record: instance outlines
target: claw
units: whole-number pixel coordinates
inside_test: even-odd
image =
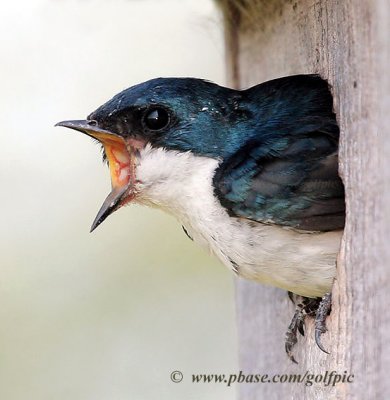
[[[292,353],[292,348],[288,349],[286,345],[286,352],[288,357],[293,363],[298,364],[298,363],[294,357],[294,355]]]
[[[320,350],[326,353],[326,354],[330,354],[323,346],[321,342],[321,335],[327,331],[326,324],[326,318],[329,313],[331,306],[331,293],[326,293],[323,297],[318,307],[315,318],[315,341]]]
[[[320,328],[315,327],[315,341],[317,345],[320,349],[322,351],[327,354],[330,354],[323,346],[321,342],[321,335],[326,332],[324,331]]]

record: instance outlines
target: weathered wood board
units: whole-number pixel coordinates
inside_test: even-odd
[[[327,322],[329,330],[323,337],[323,343],[331,354],[327,355],[316,349],[313,338],[313,323],[309,320],[305,338],[301,338],[295,352],[300,365],[289,363],[284,352],[284,333],[294,310],[284,292],[242,280],[237,280],[237,306],[240,354],[240,367],[244,373],[272,374],[301,373],[323,374],[334,370],[341,374],[354,374],[354,382],[327,386],[317,382],[311,385],[293,383],[275,384],[239,384],[240,399],[386,399],[390,398],[390,306],[390,138],[390,2],[386,0],[341,1],[337,0],[303,0],[297,1],[275,0],[245,0],[235,1],[218,1],[224,10],[226,30],[228,77],[232,86],[244,88],[263,81],[282,76],[301,73],[318,73],[330,82],[334,96],[334,105],[341,130],[340,157],[340,173],[346,186],[347,222],[338,264],[338,272],[333,291],[333,311]]]

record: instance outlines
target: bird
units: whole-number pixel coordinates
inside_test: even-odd
[[[83,132],[101,143],[104,159],[109,165],[112,189],[99,211],[92,225],[92,232],[112,213],[127,204],[136,203],[164,210],[175,217],[192,240],[215,256],[237,276],[287,290],[297,307],[286,334],[285,349],[290,359],[296,363],[292,350],[297,341],[297,331],[302,333],[306,315],[315,315],[315,339],[321,350],[326,352],[319,337],[326,331],[326,318],[331,308],[331,289],[336,273],[336,261],[345,222],[345,201],[344,186],[338,172],[339,129],[333,107],[333,99],[328,81],[315,74],[302,74],[276,78],[245,89],[238,90],[221,86],[206,80],[194,78],[156,78],[123,90],[83,120],[61,121],[57,125]]]

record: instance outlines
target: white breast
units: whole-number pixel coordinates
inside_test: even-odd
[[[137,170],[137,202],[154,207],[161,208],[175,216],[186,229],[195,242],[206,248],[240,276],[289,290],[301,295],[310,297],[321,296],[330,290],[335,274],[335,263],[340,244],[342,231],[319,233],[303,233],[280,226],[263,224],[240,218],[231,218],[214,195],[212,187],[212,178],[219,162],[214,159],[196,156],[192,154],[153,148],[147,146],[141,153]]]

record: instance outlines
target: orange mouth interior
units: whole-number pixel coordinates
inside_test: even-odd
[[[133,153],[130,148],[127,147],[125,142],[122,138],[102,133],[95,133],[95,131],[93,136],[103,144],[109,165],[112,188],[117,189],[122,188],[129,185],[132,177],[134,174],[134,166]]]

